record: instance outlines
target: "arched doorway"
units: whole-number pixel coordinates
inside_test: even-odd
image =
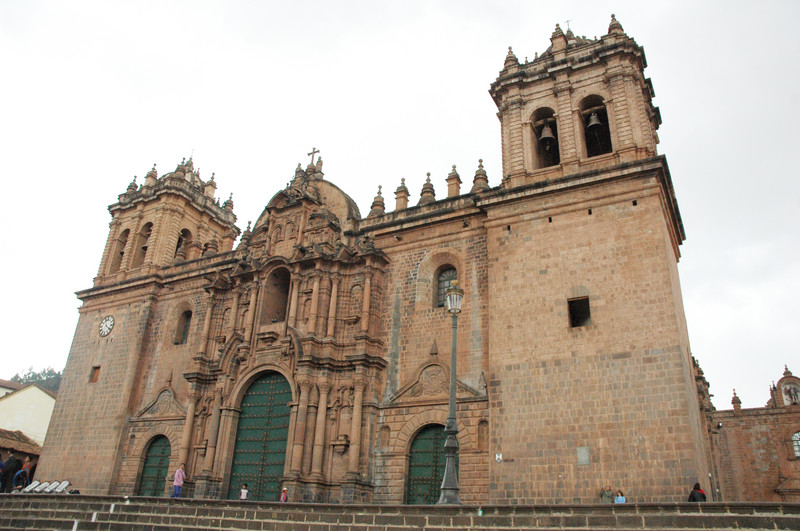
[[[171,452],[171,446],[169,440],[164,435],[159,435],[152,439],[148,447],[137,493],[138,496],[164,496],[165,490],[166,478],[169,472],[169,464]]]
[[[262,375],[249,386],[242,400],[231,468],[228,498],[233,499],[237,497],[242,484],[246,483],[252,500],[277,500],[280,493],[281,480],[284,470],[290,411],[288,404],[292,399],[292,392],[289,384],[283,376],[274,372],[269,372]]]
[[[412,441],[409,452],[409,466],[407,480],[406,504],[434,504],[438,501],[445,468],[445,456],[443,448],[446,436],[444,432],[444,426],[437,424],[424,426]]]

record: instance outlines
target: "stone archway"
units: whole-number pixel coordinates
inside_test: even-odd
[[[152,439],[148,445],[137,491],[137,496],[147,496],[156,497],[165,495],[166,479],[169,472],[169,465],[171,453],[171,445],[168,438],[163,435],[158,435]]]

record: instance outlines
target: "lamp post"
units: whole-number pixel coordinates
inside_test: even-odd
[[[456,462],[458,451],[456,411],[457,333],[458,315],[461,311],[464,291],[458,287],[458,282],[454,280],[445,295],[445,307],[452,316],[452,330],[450,376],[449,401],[449,413],[444,431],[446,438],[444,449],[446,459],[444,476],[440,490],[440,497],[437,504],[460,504],[458,476],[456,468]]]

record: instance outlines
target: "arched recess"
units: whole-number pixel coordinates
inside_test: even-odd
[[[559,131],[553,109],[546,107],[535,110],[530,121],[533,128],[534,140],[534,169],[539,169],[557,165],[560,163]]]
[[[447,269],[455,269],[457,273],[457,277],[462,286],[465,285],[466,279],[464,273],[465,270],[460,256],[453,252],[449,251],[436,251],[424,257],[421,261],[417,269],[417,276],[415,290],[415,296],[416,304],[419,309],[423,309],[431,306],[436,307],[438,304],[438,274]]]
[[[445,467],[444,441],[445,442],[444,426],[440,424],[427,424],[416,433],[409,446],[408,455],[408,471],[406,475],[406,486],[405,503],[413,505],[434,504],[438,501]],[[456,465],[458,469],[458,459]]]
[[[283,267],[280,267],[273,270],[267,277],[265,285],[263,310],[261,316],[261,323],[264,324],[281,322],[285,322],[290,292],[291,276],[289,270]]]
[[[171,453],[171,445],[168,438],[163,435],[157,435],[150,440],[146,446],[144,462],[140,476],[137,492],[137,496],[148,496],[155,497],[165,495],[166,479],[169,472],[169,465]]]
[[[109,273],[116,273],[121,267],[130,232],[130,229],[125,229],[114,242],[111,254],[111,261],[109,269]]]
[[[250,492],[252,500],[275,500],[278,495],[284,472],[290,415],[289,404],[292,400],[292,389],[286,378],[278,372],[268,371],[255,375],[242,395],[238,408],[239,412],[233,453],[231,461],[227,498],[235,500],[242,485],[246,483]]]
[[[131,264],[131,268],[140,267],[143,263],[148,249],[149,241],[153,228],[153,223],[147,222],[141,229],[136,237],[136,241],[134,249],[134,253]]]
[[[580,104],[580,114],[582,118],[586,155],[588,158],[611,152],[613,148],[610,133],[608,113],[602,96],[596,95],[590,95],[583,99]]]

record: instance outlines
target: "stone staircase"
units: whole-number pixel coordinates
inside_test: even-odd
[[[800,503],[708,503],[700,504],[678,503],[609,505],[491,506],[480,508],[473,506],[450,507],[432,506],[288,504],[252,502],[109,496],[57,495],[21,495],[0,495],[0,530],[201,530],[240,529],[302,531],[398,531],[423,529],[437,531],[469,529],[480,530],[585,530],[664,529],[676,530],[703,529],[775,529],[800,530]]]

